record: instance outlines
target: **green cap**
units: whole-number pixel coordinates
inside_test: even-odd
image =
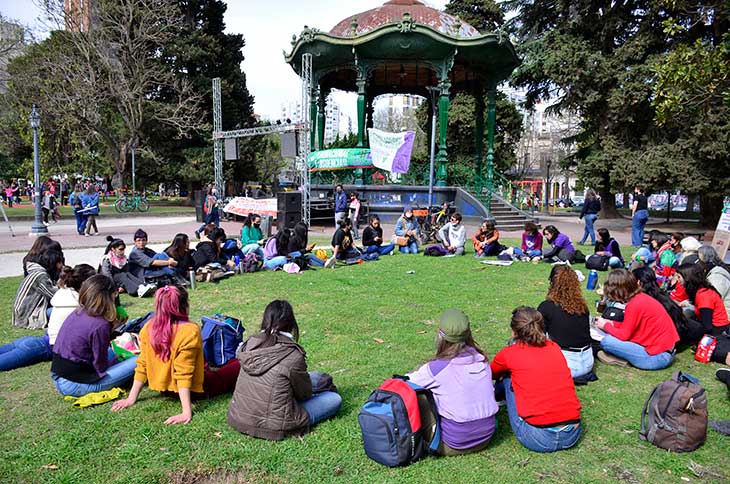
[[[451,343],[456,343],[463,342],[469,334],[470,330],[468,317],[461,310],[447,309],[441,316],[439,326],[439,332],[442,338]]]

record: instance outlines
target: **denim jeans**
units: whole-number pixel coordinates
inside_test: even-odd
[[[649,217],[648,210],[637,210],[634,214],[632,221],[632,246],[637,247],[641,247],[643,242],[644,233],[644,229]]]
[[[373,245],[365,247],[365,253],[377,253],[382,256],[390,254],[395,248],[395,244],[389,243],[391,244],[376,246],[378,245]]]
[[[342,399],[340,395],[334,392],[329,391],[315,394],[311,397],[298,403],[306,410],[309,416],[309,422],[311,426],[328,419],[336,415],[340,408],[342,403]]]
[[[659,370],[669,367],[674,359],[674,355],[670,352],[665,352],[655,355],[649,355],[646,351],[644,347],[636,343],[620,340],[611,335],[606,335],[601,342],[601,346],[603,350],[627,361],[634,367],[645,370]]]
[[[286,256],[276,256],[269,259],[265,259],[263,266],[264,268],[270,270],[274,270],[277,268],[284,266],[287,262]]]
[[[595,239],[596,239],[594,227],[595,220],[598,218],[598,214],[586,214],[584,217],[585,225],[584,229],[584,233],[581,239],[580,244],[584,244],[588,237],[590,236],[592,246],[595,245]]]
[[[253,244],[248,244],[242,247],[241,251],[244,257],[250,253],[255,253],[262,260],[264,259],[264,255],[263,250],[257,243],[251,243]]]
[[[145,278],[152,278],[159,277],[165,275],[171,275],[175,274],[174,269],[168,266],[150,266],[149,268],[145,269],[144,274]],[[169,260],[169,256],[164,252],[160,252],[155,254],[152,258],[154,260]]]
[[[507,409],[509,421],[514,433],[518,440],[523,446],[532,451],[544,453],[567,449],[574,446],[578,441],[580,437],[582,429],[582,424],[571,424],[559,427],[555,427],[545,428],[532,426],[518,415],[516,407],[515,397],[510,378],[505,378],[503,381]]]
[[[534,249],[530,250],[524,251],[520,248],[516,247],[513,248],[514,252],[514,255],[518,258],[523,257],[521,256],[526,255],[530,258],[536,257],[540,257],[542,256],[542,252],[543,251]]]
[[[415,242],[413,242],[406,246],[399,247],[400,252],[406,254],[417,254],[418,252],[418,244]]]
[[[92,383],[80,383],[71,381],[51,373],[51,376],[59,393],[70,396],[80,397],[89,393],[103,391],[126,384],[132,381],[135,372],[137,356],[131,358],[116,364],[108,368],[105,376],[96,382]]]
[[[592,348],[589,346],[588,348],[580,352],[576,352],[565,350],[561,350],[565,358],[573,378],[585,375],[591,371],[594,365],[594,360]]]
[[[0,371],[6,371],[35,364],[44,361],[51,361],[52,357],[52,353],[47,334],[41,337],[31,336],[25,336],[0,347]]]
[[[85,232],[86,226],[87,218],[82,212],[78,212],[75,208],[74,210],[74,214],[76,219],[76,224],[77,232],[80,236],[81,235]]]

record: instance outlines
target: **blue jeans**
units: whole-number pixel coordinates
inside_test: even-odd
[[[379,245],[381,246],[375,245],[367,246],[365,249],[365,253],[369,254],[372,253],[377,253],[382,256],[390,254],[395,248],[395,244],[390,243],[386,245]]]
[[[151,265],[150,268],[145,269],[144,274],[145,278],[152,278],[159,277],[165,275],[171,275],[175,274],[174,269],[168,266],[162,266],[156,267]],[[154,260],[169,260],[169,256],[164,252],[160,252],[155,254],[152,258]]]
[[[66,395],[80,397],[89,393],[104,391],[116,387],[124,385],[132,381],[136,365],[137,356],[116,364],[108,368],[105,376],[94,383],[78,383],[58,376],[53,373],[51,375],[57,389],[62,395]]]
[[[276,256],[270,259],[265,259],[263,265],[264,269],[273,270],[286,264],[287,260],[285,256]]]
[[[585,224],[584,233],[580,242],[580,244],[584,244],[588,237],[590,236],[592,245],[595,245],[595,240],[596,238],[594,228],[594,223],[598,216],[597,214],[586,214],[584,217]]]
[[[582,429],[582,424],[570,424],[558,427],[545,428],[532,426],[518,415],[516,407],[515,397],[510,378],[505,378],[503,381],[508,417],[513,431],[518,440],[523,446],[532,451],[544,453],[567,449],[574,446],[578,441],[580,437]]]
[[[47,334],[41,337],[31,336],[25,336],[0,347],[0,371],[6,371],[35,364],[40,362],[52,360],[52,353]]]
[[[342,403],[342,399],[340,395],[334,392],[329,391],[315,394],[310,398],[299,403],[306,411],[309,416],[309,422],[311,426],[328,419],[336,415],[340,408]]]
[[[204,230],[206,225],[213,223],[217,228],[220,223],[220,217],[218,208],[214,207],[205,217],[203,224],[195,231],[198,233],[202,233]]]
[[[526,255],[530,258],[536,257],[540,257],[542,256],[542,252],[541,250],[531,249],[526,250],[528,251],[524,251],[520,248],[516,247],[513,248],[514,251],[514,255],[518,258],[522,257],[522,256]]]
[[[669,367],[673,361],[674,355],[670,352],[665,352],[655,355],[649,355],[646,351],[644,347],[636,343],[620,340],[610,335],[606,335],[601,342],[601,346],[603,350],[627,361],[634,367],[645,370],[659,370]]]
[[[418,252],[418,244],[415,242],[413,242],[406,246],[399,247],[400,252],[406,254],[417,254]]]
[[[644,229],[649,217],[648,210],[637,210],[634,214],[632,221],[632,246],[637,247],[641,247],[643,242],[644,233]]]
[[[79,212],[75,209],[74,208],[74,213],[76,220],[77,233],[80,235],[84,233],[85,231],[86,226],[87,218],[84,214]]]
[[[289,254],[289,256],[293,258],[302,256],[308,261],[309,265],[316,267],[324,267],[325,261],[317,257],[311,253],[302,254],[300,251],[296,251]]]
[[[264,258],[264,253],[262,248],[256,243],[251,243],[253,244],[248,244],[242,247],[241,251],[244,257],[252,252],[256,254],[262,261]]]
[[[582,352],[576,352],[565,350],[561,350],[565,358],[573,378],[585,375],[591,371],[594,365],[594,359],[592,349],[590,346]]]

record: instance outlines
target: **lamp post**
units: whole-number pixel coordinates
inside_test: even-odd
[[[545,195],[545,212],[549,211],[549,204],[551,188],[550,177],[550,170],[552,161],[548,159],[546,163],[546,181],[545,188],[546,186]]]
[[[138,143],[138,138],[135,136],[131,144],[131,151],[132,173],[132,193],[136,195],[136,168],[135,151],[137,147]]]
[[[432,121],[431,132],[430,155],[429,182],[428,209],[433,205],[433,182],[435,158],[435,146],[436,142],[435,138],[436,134],[436,118],[438,110],[436,103],[436,93],[440,89],[436,87],[426,87],[430,94],[430,100],[432,108]]]
[[[40,126],[40,116],[34,104],[32,110],[29,116],[29,124],[33,131],[34,165],[34,213],[35,217],[31,229],[30,236],[36,236],[48,234],[48,228],[42,223],[41,206],[41,190],[39,161],[38,140],[38,129]]]

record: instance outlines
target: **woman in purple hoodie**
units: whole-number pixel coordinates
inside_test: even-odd
[[[575,249],[568,236],[562,233],[553,225],[548,225],[543,230],[544,239],[551,245],[551,249],[543,252],[543,261],[548,263],[557,262],[567,262],[572,263],[575,255]]]
[[[441,421],[441,441],[437,451],[441,456],[454,456],[479,451],[486,447],[496,429],[496,414],[499,409],[495,399],[490,366],[486,354],[481,350],[472,337],[468,318],[462,311],[450,309],[445,311],[441,316],[436,344],[437,350],[435,358],[408,375],[411,381],[432,391]],[[431,432],[435,419],[430,413],[422,412],[422,422],[427,434]],[[434,435],[425,435],[426,440],[430,440]]]

